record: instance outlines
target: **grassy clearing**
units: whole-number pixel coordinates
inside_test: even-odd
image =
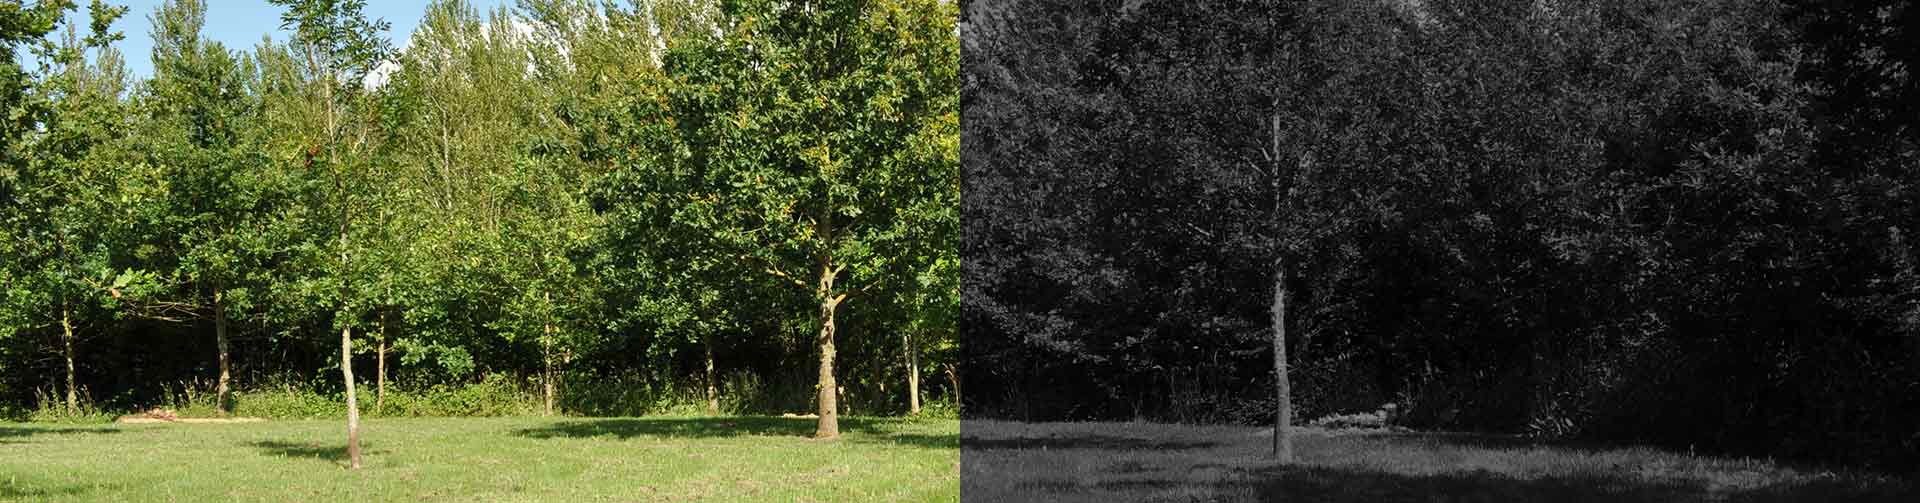
[[[344,426],[340,421],[280,421],[233,424],[153,424],[89,426],[0,423],[0,501],[515,501],[953,501],[959,498],[958,421],[843,418],[840,441],[812,441],[813,420],[764,417],[650,417],[646,418],[418,418],[373,420],[363,423],[364,468],[356,473],[345,469]]]
[[[969,500],[987,501],[1360,502],[1656,502],[1920,501],[1920,490],[1912,480],[1873,475],[1823,473],[1792,469],[1760,460],[1735,460],[1687,455],[1642,448],[1585,448],[1539,445],[1499,437],[1424,433],[1349,433],[1309,429],[1295,444],[1300,463],[1282,467],[1266,459],[1272,441],[1260,428],[1110,423],[1061,423],[1039,424],[968,420],[962,426],[962,490]]]

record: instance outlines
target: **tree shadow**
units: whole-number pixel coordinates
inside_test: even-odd
[[[72,499],[76,497],[103,489],[120,489],[120,484],[86,485],[65,485],[48,488],[37,487],[30,484],[22,484],[17,481],[0,481],[0,500],[13,501],[55,501]]]
[[[118,428],[77,428],[73,427],[51,428],[27,428],[0,426],[0,439],[20,437],[28,437],[36,435],[51,434],[59,435],[89,433],[105,434],[120,433]]]
[[[1450,472],[1428,475],[1412,475],[1343,467],[1309,466],[1281,466],[1246,471],[1246,483],[1262,501],[1318,501],[1341,502],[1379,501],[1425,501],[1480,502],[1553,501],[1557,503],[1602,502],[1675,502],[1706,501],[1712,499],[1703,482],[1682,480],[1651,480],[1628,476],[1599,475],[1547,476],[1519,478],[1482,470]]]
[[[1553,439],[1531,438],[1522,435],[1510,434],[1466,432],[1442,432],[1401,431],[1397,432],[1371,433],[1359,437],[1403,444],[1423,444],[1431,446],[1444,446],[1497,449],[1552,448],[1566,450],[1591,451],[1604,451],[1632,447],[1647,447],[1647,444],[1628,441],[1615,441],[1595,439]]]
[[[816,419],[769,417],[702,417],[698,418],[628,418],[573,420],[534,428],[519,429],[513,432],[517,436],[540,439],[610,437],[625,439],[640,437],[678,439],[724,438],[746,436],[775,436],[811,438],[817,427]],[[902,423],[897,420],[843,417],[838,422],[842,433],[858,433],[849,440],[861,443],[891,443],[925,448],[956,449],[960,447],[959,435],[933,435],[897,431],[887,426]]]
[[[345,445],[331,446],[311,442],[301,443],[273,440],[250,442],[250,446],[261,450],[266,454],[283,457],[292,457],[322,460],[342,466],[347,466],[347,455]],[[362,448],[363,455],[384,454],[388,451],[368,449],[363,441]]]
[[[1697,480],[1647,478],[1628,475],[1584,475],[1519,478],[1483,470],[1421,475],[1400,474],[1361,468],[1305,465],[1291,465],[1259,468],[1230,468],[1227,476],[1209,480],[1171,476],[1121,477],[1090,483],[1054,478],[1030,480],[1017,484],[1015,491],[1036,501],[1060,499],[1070,495],[1104,495],[1116,500],[1160,494],[1213,494],[1234,501],[1358,503],[1383,502],[1508,503],[1538,501],[1561,503],[1612,502],[1703,502],[1768,503],[1799,501],[1893,502],[1920,501],[1920,495],[1910,482],[1853,483],[1834,481],[1827,483],[1787,482],[1746,490],[1716,490]]]
[[[1146,449],[1159,451],[1201,449],[1219,447],[1221,443],[1208,441],[1164,441],[1104,435],[1078,435],[1063,437],[1021,437],[999,438],[961,437],[960,445],[963,450],[983,450],[1006,449],[1018,450],[1037,449],[1058,450],[1069,449],[1128,450]]]
[[[1515,436],[1483,434],[1387,433],[1316,438],[1296,446],[1304,451],[1303,463],[1281,465],[1254,456],[1265,452],[1234,441],[1243,438],[1231,432],[1169,432],[1135,437],[1058,429],[1049,435],[1044,426],[997,438],[970,432],[960,440],[969,475],[962,478],[962,494],[994,501],[1121,501],[1152,500],[1314,502],[1395,502],[1504,503],[1547,501],[1558,503],[1609,502],[1682,502],[1781,503],[1799,501],[1875,502],[1920,502],[1920,479],[1872,474],[1782,469],[1770,464],[1722,463],[1712,459],[1609,448],[1600,443],[1542,442]],[[1206,434],[1225,435],[1213,443]]]

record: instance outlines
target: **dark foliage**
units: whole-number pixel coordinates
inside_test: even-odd
[[[1289,263],[1296,408],[1307,418],[1399,403],[1404,424],[1884,465],[1920,462],[1920,255],[1910,235],[1920,218],[1920,156],[1911,78],[1915,12],[1908,2],[1427,2],[1065,3],[970,2],[963,16],[965,386],[969,416],[1033,420],[1128,419],[1256,423],[1272,417],[1272,382],[1266,320],[1274,256]]]

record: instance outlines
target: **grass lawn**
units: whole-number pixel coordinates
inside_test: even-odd
[[[1914,480],[1875,475],[1825,473],[1788,468],[1764,461],[1714,458],[1639,448],[1586,448],[1532,444],[1508,438],[1478,435],[1415,433],[1346,433],[1312,429],[1296,437],[1295,451],[1300,463],[1283,467],[1267,459],[1272,438],[1259,428],[1110,423],[1027,423],[967,420],[962,425],[962,491],[970,501],[1348,502],[1563,503],[1614,501],[1637,502],[1920,502]]]
[[[764,417],[650,418],[433,418],[363,421],[363,470],[346,470],[343,420],[217,424],[63,425],[0,423],[0,501],[321,501],[346,502],[389,501],[781,501],[957,501],[959,496],[958,421],[842,418],[842,439],[826,442],[811,440],[814,420]]]

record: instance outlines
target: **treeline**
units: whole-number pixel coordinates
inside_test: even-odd
[[[372,411],[391,387],[420,392],[496,383],[537,396],[543,413],[638,414],[675,404],[745,413],[820,412],[821,436],[835,434],[834,413],[903,414],[953,395],[958,307],[958,7],[934,0],[768,2],[527,0],[487,13],[461,0],[434,0],[402,49],[385,42],[386,22],[363,15],[363,1],[276,0],[292,38],[232,49],[204,36],[207,2],[171,0],[151,13],[153,76],[132,79],[117,48],[120,8],[94,1],[91,26],[74,26],[71,1],[0,5],[0,95],[6,119],[0,145],[0,399],[14,407],[77,411],[90,399],[108,410],[160,405],[203,381],[231,412],[236,390],[296,390],[346,401]]]
[[[1920,90],[1910,69],[1920,68],[1920,11],[1909,2],[1537,1],[1226,2],[977,2],[963,5],[964,308],[967,415],[1041,420],[1134,418],[1272,424],[1275,408],[1273,326],[1284,326],[1296,418],[1400,406],[1407,425],[1658,444],[1683,449],[1868,463],[1920,462],[1920,250],[1913,235],[1920,220]]]

